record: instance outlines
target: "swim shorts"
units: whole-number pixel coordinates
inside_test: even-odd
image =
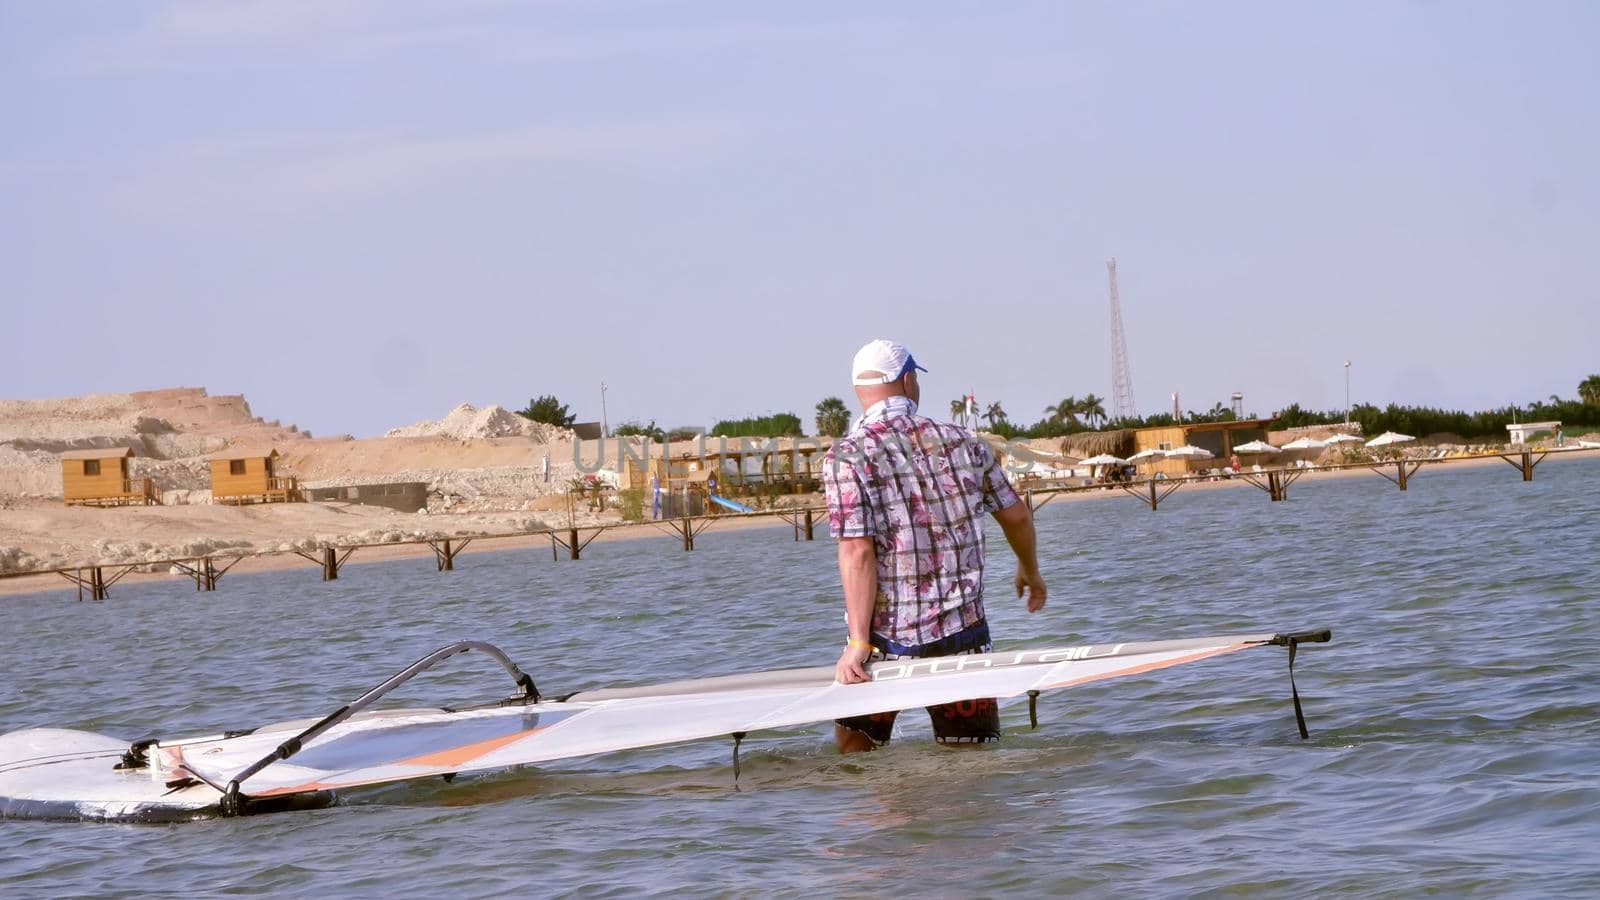
[[[982,743],[1000,739],[1000,732],[997,699],[981,698],[927,707],[936,740],[942,744]],[[988,653],[992,648],[986,623],[950,640],[915,648],[888,647],[889,651],[909,650],[901,653],[887,652],[877,635],[873,639],[875,649],[869,661],[938,657]],[[865,735],[878,747],[889,742],[898,711],[890,711],[836,720],[836,724]],[[979,636],[982,642],[976,644],[961,639],[970,636]],[[981,628],[981,635],[972,634]]]

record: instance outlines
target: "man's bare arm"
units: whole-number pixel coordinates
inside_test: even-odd
[[[863,648],[870,644],[872,619],[877,591],[875,546],[872,537],[840,538],[838,555],[840,575],[845,601],[849,639],[852,643],[846,647],[836,666],[836,680],[846,684],[868,680],[864,664],[871,651]]]
[[[1027,595],[1027,608],[1029,612],[1037,612],[1045,606],[1047,594],[1046,585],[1039,570],[1036,546],[1036,535],[1031,512],[1025,502],[1018,502],[993,513],[1018,560],[1018,565],[1015,583],[1018,598]]]

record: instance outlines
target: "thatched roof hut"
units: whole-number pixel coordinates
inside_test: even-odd
[[[1130,428],[1117,430],[1075,433],[1062,438],[1060,443],[1061,453],[1081,459],[1106,454],[1125,458],[1131,454],[1133,445],[1133,432]]]

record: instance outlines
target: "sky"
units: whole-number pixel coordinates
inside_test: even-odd
[[[29,399],[182,386],[246,395],[256,413],[326,434],[374,435],[473,403],[515,407],[552,392],[585,421],[606,417],[676,426],[791,410],[810,423],[818,399],[849,394],[849,361],[857,346],[877,336],[904,341],[924,366],[924,407],[937,414],[967,391],[1028,423],[1064,395],[1112,395],[1106,258],[1116,257],[1137,411],[1208,408],[1241,390],[1247,411],[1344,406],[1346,359],[1354,401],[1479,409],[1574,393],[1580,379],[1599,371],[1600,53],[1600,5],[1585,3],[706,2],[315,0],[156,3],[0,0],[0,399]]]

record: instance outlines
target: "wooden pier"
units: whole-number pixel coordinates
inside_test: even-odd
[[[551,542],[552,560],[560,560],[557,551],[558,546],[568,551],[570,559],[575,561],[580,559],[582,550],[600,534],[614,526],[608,525],[582,529],[574,525],[568,525],[565,538],[559,537],[556,529],[548,532]],[[590,531],[588,536],[580,539],[580,532],[586,530]]]
[[[674,519],[583,525],[574,520],[558,528],[487,534],[463,534],[398,541],[321,546],[313,549],[228,553],[137,562],[107,561],[54,569],[0,573],[0,579],[61,577],[78,588],[78,600],[106,601],[111,587],[135,570],[170,569],[191,579],[197,591],[215,591],[222,577],[243,560],[295,554],[318,567],[323,581],[338,580],[342,568],[358,550],[424,544],[432,550],[438,572],[455,571],[457,557],[471,544],[518,538],[548,538],[553,560],[559,561],[563,549],[571,561],[580,561],[584,549],[603,532],[651,528],[676,537],[685,552],[694,551],[698,537],[719,522],[772,518],[790,524],[794,541],[814,540],[819,516],[826,521],[826,506],[810,505],[741,513],[679,517]],[[1524,482],[1532,482],[1535,468],[1548,457],[1597,453],[1592,447],[1557,450],[1522,450],[1477,457],[1368,461],[1312,468],[1276,468],[1241,472],[1226,476],[1264,491],[1272,502],[1286,501],[1289,486],[1308,473],[1368,468],[1405,491],[1422,468],[1497,456],[1518,470]],[[1200,475],[1087,485],[1036,482],[1019,486],[1019,492],[1034,511],[1059,496],[1100,491],[1124,492],[1155,511],[1180,488],[1191,483],[1218,481],[1222,476]]]
[[[1239,474],[1242,479],[1269,494],[1270,500],[1276,502],[1286,500],[1288,486],[1303,476],[1307,469],[1269,469],[1260,473],[1250,472],[1243,472]]]

